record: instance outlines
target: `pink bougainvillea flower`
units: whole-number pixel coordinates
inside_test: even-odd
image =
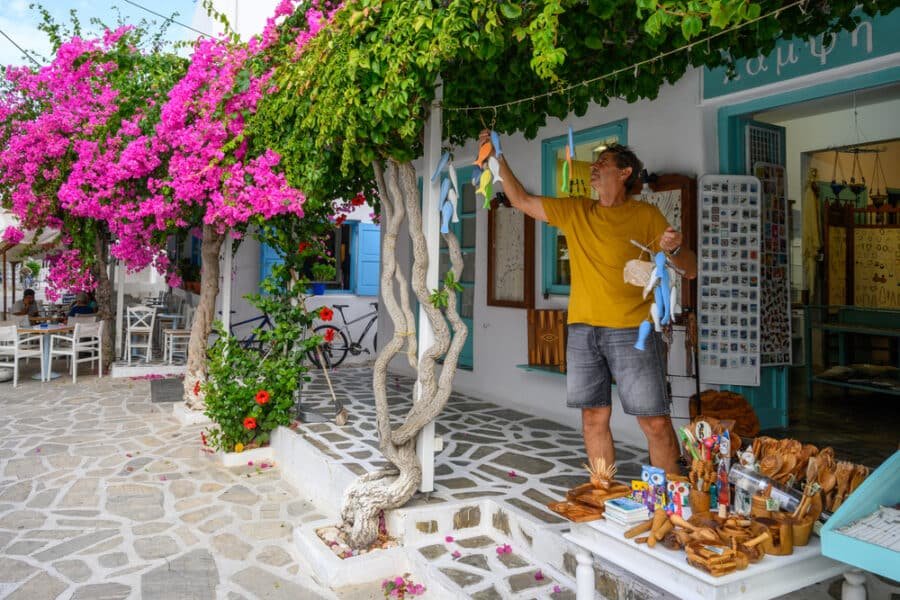
[[[553,593],[556,594],[560,594],[562,593],[562,589],[559,585],[555,585],[553,588]]]
[[[450,543],[454,542],[454,537],[449,535],[445,537],[445,542]]]
[[[456,550],[452,552],[451,556],[455,559],[457,559],[461,557],[461,552],[457,550]]]
[[[508,544],[504,544],[502,545],[497,547],[496,550],[497,554],[508,554],[512,552],[512,547]]]
[[[542,581],[544,578],[544,576],[541,570],[538,570],[534,575],[534,579],[538,581]]]
[[[507,473],[510,478],[514,478],[518,476],[516,471],[515,470],[511,470]]]
[[[251,460],[252,461],[248,461],[247,465],[252,467],[254,464],[255,463]]]

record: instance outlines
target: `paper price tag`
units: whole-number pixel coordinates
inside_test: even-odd
[[[769,497],[770,498],[766,498],[766,511],[777,511],[780,509],[780,505],[777,499]]]

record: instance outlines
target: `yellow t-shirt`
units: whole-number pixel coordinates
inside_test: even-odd
[[[658,239],[669,225],[656,206],[629,198],[624,204],[614,207],[604,207],[597,201],[587,198],[547,198],[542,203],[550,224],[558,228],[565,234],[568,247],[571,272],[571,290],[568,311],[568,323],[581,323],[597,326],[620,328],[636,327],[648,317],[653,295],[643,300],[641,288],[624,282],[623,271],[627,260],[639,258],[641,251],[630,242],[634,240],[656,251]]]

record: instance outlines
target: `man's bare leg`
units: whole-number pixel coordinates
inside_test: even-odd
[[[679,448],[669,415],[659,416],[637,416],[638,422],[647,439],[651,465],[664,469],[666,473],[680,473],[678,462]]]
[[[615,452],[613,439],[610,429],[611,406],[588,408],[582,409],[582,416],[583,434],[587,456],[592,460],[602,456],[608,466],[615,464]]]

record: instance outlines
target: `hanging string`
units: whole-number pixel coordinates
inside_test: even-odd
[[[611,78],[617,78],[619,74],[631,71],[636,77],[640,67],[683,51],[688,51],[694,47],[703,44],[707,44],[709,50],[710,41],[722,36],[778,14],[794,7],[803,5],[809,0],[794,0],[794,1],[777,9],[695,41],[638,62],[628,66],[619,68],[602,75],[555,89],[547,92],[493,105],[456,107],[441,106],[444,111],[465,112],[504,109],[530,102],[534,103],[539,99],[551,97],[566,93],[580,86],[585,86]]]

